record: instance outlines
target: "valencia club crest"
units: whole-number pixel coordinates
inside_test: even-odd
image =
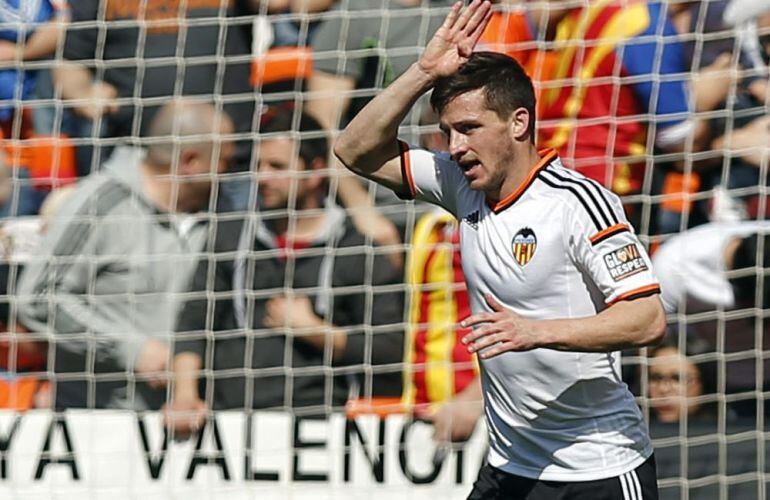
[[[518,231],[514,237],[512,243],[513,256],[520,266],[526,265],[532,258],[536,250],[537,244],[537,239],[535,233],[531,228],[525,227]]]

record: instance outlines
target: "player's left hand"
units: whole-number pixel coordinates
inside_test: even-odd
[[[481,358],[487,359],[509,351],[527,351],[538,347],[536,329],[536,321],[528,320],[505,308],[489,294],[485,294],[485,299],[493,312],[483,312],[471,316],[460,323],[463,328],[481,325],[462,338],[462,342],[467,346],[468,353],[478,352]]]

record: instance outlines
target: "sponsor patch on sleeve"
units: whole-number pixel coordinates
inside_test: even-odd
[[[605,254],[603,257],[604,262],[611,276],[616,282],[647,270],[649,270],[636,243],[629,244]]]

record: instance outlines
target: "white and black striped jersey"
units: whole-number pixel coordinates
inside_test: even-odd
[[[460,220],[462,265],[474,314],[489,309],[483,297],[488,292],[509,309],[525,317],[535,319],[561,319],[593,316],[613,303],[659,293],[649,259],[624,214],[619,198],[596,183],[562,166],[554,150],[541,151],[541,160],[512,194],[494,205],[488,202],[483,192],[471,189],[459,166],[447,156],[402,145],[401,164],[412,196],[443,207]],[[640,410],[620,377],[619,353],[587,353],[537,349],[529,352],[507,353],[481,362],[482,382],[490,441],[489,464],[512,474],[552,481],[586,481],[618,476],[642,464],[653,452]]]

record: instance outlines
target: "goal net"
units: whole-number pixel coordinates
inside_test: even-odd
[[[0,0],[0,285],[0,410],[0,493],[7,498],[393,498],[465,498],[488,451],[483,417],[452,445],[435,440],[432,418],[458,394],[473,390],[479,365],[461,346],[459,321],[470,313],[460,262],[457,221],[419,202],[408,202],[342,171],[331,153],[334,136],[362,107],[413,64],[452,6],[448,0],[325,0],[304,2],[207,0]],[[499,1],[477,49],[505,53],[517,59],[533,80],[537,101],[538,146],[556,149],[564,163],[617,193],[652,259],[668,316],[668,333],[660,347],[623,351],[621,373],[650,426],[662,498],[766,498],[766,409],[768,280],[767,172],[770,161],[770,8],[763,0],[577,0],[562,3]],[[419,100],[401,124],[400,139],[416,147],[446,151],[449,146],[426,99]],[[469,420],[482,413],[478,403],[455,412]]]

